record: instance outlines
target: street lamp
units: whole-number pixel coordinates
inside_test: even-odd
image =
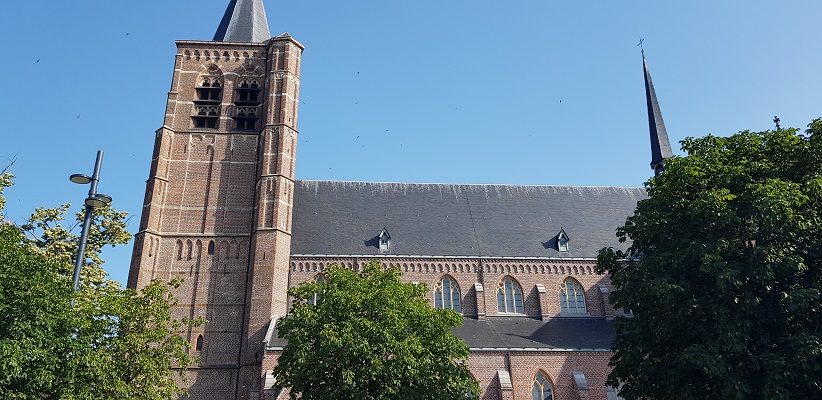
[[[88,195],[84,202],[85,205],[84,218],[81,230],[80,240],[73,273],[73,281],[74,293],[79,289],[79,283],[80,271],[85,259],[85,252],[90,224],[93,217],[93,209],[103,207],[108,205],[112,202],[112,198],[106,194],[97,194],[97,188],[103,156],[103,151],[98,150],[93,175],[90,177],[83,174],[74,174],[69,177],[71,182],[79,184],[91,184]]]

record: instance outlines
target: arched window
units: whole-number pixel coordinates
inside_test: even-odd
[[[560,298],[561,312],[568,314],[585,314],[586,312],[585,297],[583,288],[577,281],[571,278],[566,278],[560,290]]]
[[[500,281],[497,288],[498,306],[498,312],[505,313],[523,313],[523,304],[522,291],[518,283],[516,283],[511,277],[507,277]]]
[[[607,400],[624,400],[624,398],[620,396],[619,392],[619,388],[615,388],[609,385],[606,389]]]
[[[457,282],[449,276],[443,276],[435,285],[435,308],[450,309],[458,313],[461,313],[460,297],[460,291]]]
[[[532,386],[532,400],[552,400],[552,392],[550,383],[546,375],[541,371],[535,375]]]
[[[210,255],[214,255],[215,251],[215,243],[212,239],[211,241],[209,241],[207,248],[207,254]]]
[[[203,336],[199,334],[196,340],[195,349],[197,351],[201,351],[203,347]]]
[[[315,292],[312,297],[307,300],[307,303],[311,305],[315,305],[318,303],[319,299],[319,294]],[[318,274],[312,281],[314,283],[322,283],[327,282],[322,274]]]

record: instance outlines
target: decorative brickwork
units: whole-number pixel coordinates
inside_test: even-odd
[[[355,270],[374,259],[403,271],[403,281],[424,283],[431,290],[442,277],[450,277],[459,289],[458,298],[462,314],[478,324],[514,317],[514,323],[545,321],[600,321],[622,314],[607,303],[612,286],[607,277],[595,273],[594,258],[570,258],[569,252],[545,241],[543,249],[558,257],[485,257],[469,243],[471,257],[446,256],[391,255],[401,244],[402,232],[378,246],[379,255],[324,256],[292,254],[292,221],[294,216],[295,168],[302,45],[285,33],[262,43],[178,41],[173,74],[162,128],[157,130],[139,231],[135,236],[128,287],[141,288],[153,279],[184,278],[184,283],[174,292],[179,302],[173,309],[174,317],[205,318],[209,323],[179,333],[192,343],[192,353],[201,357],[203,364],[188,371],[188,387],[192,399],[286,399],[287,391],[273,391],[270,371],[276,364],[282,348],[263,348],[272,316],[285,316],[289,303],[287,289],[314,279],[333,263]],[[524,348],[475,347],[467,363],[482,389],[481,399],[531,399],[531,386],[537,372],[545,373],[555,399],[606,399],[605,386],[610,354],[606,349],[557,347],[531,348]],[[522,305],[513,312],[499,313],[497,287],[507,278],[521,287]],[[573,278],[584,295],[584,308],[575,302],[574,313],[561,311],[560,295],[564,280]],[[579,189],[543,188],[538,192],[564,196]],[[504,188],[508,195],[523,196],[516,188]],[[628,197],[626,189],[607,192]],[[592,198],[600,197],[600,192],[587,190]],[[583,375],[588,389],[578,387]],[[563,231],[556,238],[569,242]],[[430,302],[435,305],[434,291],[430,290]]]
[[[292,211],[300,59],[303,46],[285,35],[263,43],[232,43],[179,41],[163,127],[157,131],[139,232],[136,236],[128,285],[135,288],[143,287],[152,279],[185,278],[184,282],[175,293],[179,303],[173,310],[174,317],[204,317],[210,322],[204,326],[180,333],[193,344],[202,335],[202,350],[191,350],[202,358],[202,365],[189,374],[190,393],[196,399],[250,398],[252,389],[258,388],[261,374],[262,338],[271,315],[285,313],[290,249],[290,227]],[[246,79],[256,79],[261,88],[258,105],[261,122],[256,130],[240,129],[232,118],[237,112],[235,103],[245,104],[238,86]],[[202,107],[209,107],[207,118],[215,118],[214,126],[198,123]]]

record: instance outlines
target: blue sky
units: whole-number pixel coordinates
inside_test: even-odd
[[[297,165],[298,179],[618,186],[640,186],[652,173],[638,38],[642,39],[671,141],[708,134],[727,135],[745,129],[770,130],[774,114],[787,126],[803,127],[821,115],[822,2],[814,1],[596,1],[345,1],[265,1],[272,36],[287,31],[304,44]],[[20,222],[36,205],[80,204],[88,189],[68,182],[70,173],[91,173],[97,149],[106,151],[99,191],[113,196],[115,208],[133,213],[128,229],[137,232],[155,130],[161,126],[175,55],[174,39],[211,40],[229,0],[57,1],[32,0],[8,4],[0,17],[0,35],[5,38],[0,72],[5,79],[0,104],[1,131],[0,160],[15,157],[16,185],[8,190],[7,218]],[[125,282],[132,244],[106,251],[107,269],[113,278]]]

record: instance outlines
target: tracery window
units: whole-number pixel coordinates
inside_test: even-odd
[[[586,308],[584,290],[578,282],[572,278],[566,278],[560,290],[560,300],[561,312],[567,314],[586,314]]]
[[[320,299],[319,294],[320,293],[315,292],[312,297],[307,300],[307,303],[311,305],[316,305]],[[312,281],[314,283],[325,283],[326,281],[323,275],[322,274],[318,274]]]
[[[435,283],[435,308],[446,309],[451,309],[458,313],[461,313],[460,296],[459,286],[455,280],[448,276],[444,276]]]
[[[523,313],[523,300],[521,287],[510,277],[506,277],[500,281],[497,288],[498,308],[498,312],[503,313]]]
[[[220,108],[223,86],[219,77],[211,76],[204,76],[199,82],[199,86],[195,87],[197,97],[194,101],[196,115],[192,116],[195,128],[202,128],[217,129],[219,122]]]
[[[233,117],[236,123],[235,128],[239,130],[255,130],[257,127],[257,122],[259,118],[259,109],[262,102],[259,99],[259,95],[262,89],[257,80],[242,79],[239,84],[235,87],[236,93],[234,101],[236,111]]]
[[[547,376],[541,371],[535,375],[532,386],[532,400],[552,400],[552,392],[550,383]]]

